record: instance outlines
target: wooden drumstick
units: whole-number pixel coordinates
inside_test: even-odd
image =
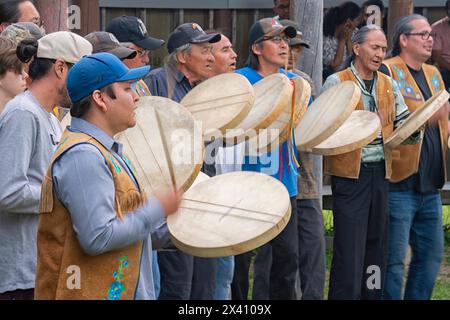
[[[174,190],[177,190],[176,184],[175,173],[174,175],[173,165],[167,145],[165,137],[163,132],[161,123],[159,115],[156,109],[154,109],[155,113],[156,121],[157,119],[158,128],[162,142],[163,147],[170,175],[171,180]]]

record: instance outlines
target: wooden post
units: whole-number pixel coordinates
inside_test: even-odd
[[[44,26],[47,34],[52,32],[59,31],[67,31],[67,16],[68,0],[35,0],[34,3],[41,17],[44,21]]]
[[[221,32],[231,40],[232,40],[232,14],[231,10],[225,9],[218,9],[214,10],[214,28],[220,31]]]
[[[393,33],[394,26],[399,19],[405,16],[412,14],[414,7],[413,0],[389,0],[388,17],[388,30],[389,36],[388,38],[390,43]]]
[[[291,7],[290,14],[291,20],[296,21],[299,25],[303,34],[303,38],[308,41],[311,47],[309,49],[303,48],[297,67],[301,70],[310,75],[314,82],[316,93],[319,92],[322,85],[322,60],[323,38],[323,0],[291,0]]]
[[[69,26],[70,30],[71,31],[83,36],[95,31],[100,31],[100,15],[99,0],[71,0],[71,5],[69,8],[69,14],[76,14],[76,10],[80,9],[80,25],[76,25],[73,29],[73,26]],[[72,6],[79,6],[77,8]],[[72,21],[72,19],[69,20]]]
[[[306,73],[312,78],[316,95],[319,93],[322,86],[322,62],[323,40],[323,0],[290,0],[290,18],[298,23],[304,38],[310,45],[310,49],[303,48],[300,58],[297,64],[298,69]],[[318,198],[322,200],[322,186],[323,182],[322,161],[322,156],[305,153],[300,153],[300,160],[306,162],[312,162],[313,171],[318,190],[314,190],[319,194],[315,196],[308,196],[308,191],[302,191],[301,184],[299,187],[299,192],[301,197],[306,199],[311,198]],[[300,184],[303,177],[300,174]],[[302,193],[306,194],[303,197]]]

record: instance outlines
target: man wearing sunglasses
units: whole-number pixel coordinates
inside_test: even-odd
[[[272,249],[272,260],[270,274],[270,281],[268,297],[272,299],[295,299],[295,281],[297,272],[298,260],[296,197],[298,192],[297,185],[297,176],[294,171],[293,157],[297,157],[296,150],[290,150],[286,141],[279,147],[260,157],[245,157],[242,168],[243,171],[254,171],[268,174],[281,181],[286,187],[291,198],[292,211],[290,219],[284,230],[268,244]],[[288,63],[289,53],[288,39],[296,37],[298,31],[292,26],[282,26],[277,19],[265,18],[254,23],[250,29],[248,41],[250,48],[250,54],[245,67],[236,71],[236,73],[243,75],[253,84],[270,75],[277,73],[284,73],[290,78],[297,76],[282,69]],[[251,253],[235,256],[235,273],[232,286],[232,299],[246,299],[248,288],[248,275]],[[258,276],[256,270],[261,269],[255,267],[255,277]]]
[[[389,251],[384,298],[389,299],[430,299],[443,255],[442,203],[439,191],[447,180],[445,171],[448,128],[448,111],[445,105],[423,129],[423,142],[415,145],[401,145],[392,151],[392,171],[389,196],[390,219],[389,224]],[[412,112],[422,107],[427,100],[445,88],[441,75],[436,67],[425,63],[431,57],[434,40],[431,27],[425,17],[415,14],[400,19],[394,27],[392,58],[385,61],[381,71],[393,77],[397,82],[408,109]],[[404,262],[408,243],[412,249],[412,256],[404,296],[402,296]]]

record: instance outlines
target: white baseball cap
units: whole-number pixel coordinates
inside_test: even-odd
[[[80,60],[83,56],[92,54],[93,47],[89,41],[74,33],[66,31],[60,31],[51,33],[39,39],[38,42],[37,58],[60,59],[65,61],[65,62],[74,64]]]

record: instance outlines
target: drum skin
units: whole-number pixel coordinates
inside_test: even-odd
[[[168,217],[167,222],[172,241],[179,249],[194,256],[205,257],[220,257],[240,254],[260,247],[275,237],[284,229],[290,218],[291,210],[289,194],[281,182],[265,174],[254,172],[234,172],[213,177],[194,186],[184,194],[180,208],[177,213]]]
[[[171,189],[172,185],[169,164],[173,169],[176,184],[178,189],[185,191],[191,186],[198,174],[203,164],[203,142],[201,129],[196,124],[191,114],[181,105],[169,99],[161,97],[150,96],[140,98],[136,112],[136,125],[117,135],[116,139],[124,145],[124,152],[131,161],[142,185],[148,195],[158,192]],[[164,132],[159,132],[159,127],[154,113],[157,112]],[[163,143],[167,144],[170,160],[166,154]]]

